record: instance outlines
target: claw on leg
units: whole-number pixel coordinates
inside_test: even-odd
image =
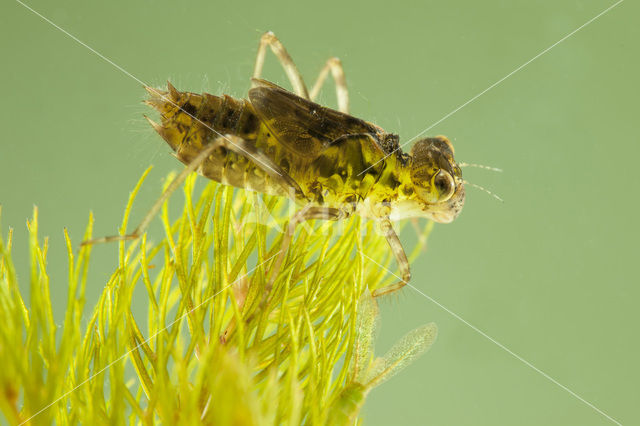
[[[227,134],[219,136],[202,150],[172,181],[132,233],[125,235],[116,235],[84,241],[80,245],[90,245],[94,244],[127,240],[135,240],[143,234],[168,197],[181,185],[189,174],[197,170],[215,150],[222,146],[247,158],[261,168],[284,187],[287,192],[292,191],[297,195],[302,194],[302,190],[297,183],[265,154],[243,139],[236,136]]]
[[[372,293],[373,297],[378,297],[389,294],[398,290],[405,286],[410,281],[411,275],[409,263],[407,257],[399,239],[391,224],[390,220],[384,218],[380,223],[381,229],[389,244],[401,272],[401,281],[381,288],[377,289]]]
[[[117,235],[88,240],[81,243],[82,246],[86,245],[127,240],[134,240],[140,237],[145,231],[152,220],[161,208],[164,203],[169,197],[184,181],[189,174],[197,169],[218,146],[215,143],[208,146],[183,169],[179,175],[175,177],[167,187],[163,193],[154,204],[141,222],[132,233],[125,235]]]

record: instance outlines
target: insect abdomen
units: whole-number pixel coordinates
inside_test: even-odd
[[[159,111],[162,119],[161,126],[153,125],[174,151],[178,152],[185,144],[200,148],[208,142],[209,138],[229,134],[235,135],[245,139],[254,139],[259,128],[260,122],[250,105],[244,100],[239,100],[227,95],[218,96],[177,91],[170,83],[168,92],[147,88],[152,97],[145,102]]]
[[[170,85],[168,92],[147,88],[152,97],[145,102],[160,111],[162,121],[160,125],[151,122],[155,129],[174,150],[177,158],[185,164],[189,164],[203,148],[217,138],[226,135],[236,136],[255,146],[256,140],[264,128],[248,101],[236,99],[228,95],[218,96],[178,91]],[[221,183],[262,192],[283,195],[281,185],[276,183],[259,167],[245,157],[220,147],[203,163],[200,171],[206,177]]]

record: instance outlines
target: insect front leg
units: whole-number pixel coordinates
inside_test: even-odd
[[[382,219],[379,223],[380,227],[390,246],[401,272],[401,281],[375,290],[372,294],[373,297],[379,297],[391,293],[400,289],[408,283],[411,277],[410,266],[407,257],[400,241],[389,219]]]
[[[310,100],[315,101],[325,81],[329,71],[331,71],[336,87],[336,92],[339,111],[348,114],[349,112],[349,97],[344,70],[340,59],[336,57],[331,57],[326,63],[320,72],[310,93]]]
[[[272,52],[275,54],[285,71],[293,87],[294,92],[299,96],[309,100],[309,93],[301,74],[297,68],[291,57],[286,50],[284,46],[274,34],[270,31],[262,35],[260,40],[254,69],[253,78],[257,79],[261,78],[262,71],[266,54],[267,47],[270,47]],[[252,87],[255,87],[255,83],[252,83]]]

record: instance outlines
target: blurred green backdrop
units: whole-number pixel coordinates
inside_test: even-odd
[[[466,168],[464,177],[501,195],[504,204],[470,187],[464,212],[454,224],[436,226],[427,249],[415,263],[413,285],[621,423],[640,424],[638,314],[638,165],[640,142],[637,131],[640,64],[639,6],[629,0],[611,10],[430,130],[429,135],[446,134],[454,141],[458,160],[502,167],[504,174]],[[169,78],[179,89],[245,96],[260,34],[270,29],[280,37],[309,82],[330,55],[344,60],[354,113],[408,140],[610,6],[612,1],[538,1],[312,2],[56,1],[28,0],[30,6],[138,78],[155,86]],[[182,167],[142,119],[144,91],[135,81],[18,3],[7,0],[0,5],[1,103],[0,197],[3,230],[16,229],[14,253],[23,282],[27,286],[26,220],[36,204],[40,210],[42,235],[51,235],[50,266],[52,290],[63,304],[66,282],[66,259],[61,235],[65,226],[78,244],[90,210],[96,214],[95,236],[115,233],[128,193],[146,166],[156,165],[135,207],[138,219],[155,198],[165,173]],[[609,420],[423,296],[409,288],[383,302],[379,353],[387,349],[399,336],[421,324],[434,320],[440,327],[439,339],[428,354],[370,395],[364,411],[365,424],[526,425],[608,424]],[[116,258],[116,245],[95,248],[88,305],[93,305]],[[273,57],[267,57],[266,77],[288,87],[286,79]],[[322,102],[335,106],[333,91],[325,89]],[[401,239],[412,245],[411,227],[406,227]]]

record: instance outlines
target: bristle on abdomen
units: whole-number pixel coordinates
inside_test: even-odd
[[[168,82],[168,91],[145,87],[150,96],[145,103],[158,111],[161,116],[161,125],[150,121],[155,130],[160,134],[176,152],[183,143],[195,144],[199,148],[212,137],[216,137],[226,134],[232,134],[245,139],[254,139],[259,127],[260,123],[252,108],[247,101],[231,97],[226,95],[220,96],[187,92],[180,92]]]
[[[260,130],[261,124],[250,103],[242,99],[236,99],[227,95],[218,96],[177,91],[172,85],[168,83],[168,91],[145,87],[150,96],[145,102],[160,113],[161,123],[157,123],[145,116],[152,126],[174,150],[177,158],[187,165],[201,152],[203,148],[217,138],[229,135],[240,137],[249,143],[254,144]],[[271,183],[268,175],[246,158],[221,147],[213,153],[211,157],[204,162],[199,169],[204,176],[225,184],[266,192],[280,191],[277,185]]]

